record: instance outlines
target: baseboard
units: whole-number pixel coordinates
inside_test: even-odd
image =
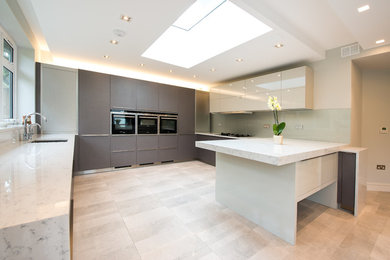
[[[390,192],[390,183],[367,183],[367,190],[370,191],[377,191]]]

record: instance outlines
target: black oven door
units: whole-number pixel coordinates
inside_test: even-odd
[[[160,119],[160,134],[177,134],[177,117],[171,117],[161,116]]]
[[[135,114],[129,114],[121,113],[123,114],[117,113],[112,113],[111,116],[111,134],[115,135],[130,134],[135,134],[136,132]]]
[[[150,115],[138,115],[138,134],[157,134],[158,132],[158,116]]]

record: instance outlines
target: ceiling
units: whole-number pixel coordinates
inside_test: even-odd
[[[153,0],[113,0],[109,1],[99,0],[71,0],[63,1],[41,0],[18,0],[19,5],[35,36],[39,41],[40,48],[50,54],[54,64],[62,65],[60,60],[67,60],[68,64],[93,64],[103,70],[110,68],[133,72],[128,74],[136,78],[146,79],[150,76],[158,78],[160,82],[171,83],[173,78],[179,86],[210,86],[223,81],[283,66],[324,59],[326,50],[357,42],[365,49],[376,47],[375,40],[386,39],[385,45],[390,41],[390,20],[387,13],[390,8],[390,0],[365,1],[359,0],[278,0],[230,0],[234,3],[271,27],[273,31],[252,40],[203,62],[189,69],[182,68],[145,58],[140,55],[196,0],[169,0],[165,1]],[[357,8],[366,3],[370,4],[371,10],[358,14]],[[118,37],[113,32],[117,28],[127,33],[124,37]],[[131,22],[125,22],[119,19],[122,14],[131,16]],[[284,48],[275,48],[274,45],[280,42],[284,44]],[[109,41],[113,39],[119,40],[119,44],[113,45]],[[243,62],[237,62],[236,58],[242,58]],[[109,54],[109,59],[102,58]]]
[[[359,66],[359,68],[363,69],[372,70],[389,70],[390,72],[390,54],[389,52],[387,53],[373,55],[366,57],[364,57],[353,60],[353,62]]]

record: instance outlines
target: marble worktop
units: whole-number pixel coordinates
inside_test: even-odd
[[[282,145],[274,144],[272,138],[257,138],[252,137],[248,138],[240,138],[233,140],[200,141],[196,141],[196,147],[211,150],[217,152],[231,155],[256,161],[278,166],[296,162],[337,152],[347,145],[346,144],[315,141],[291,139],[284,139]]]
[[[200,135],[211,136],[215,137],[219,137],[229,139],[236,139],[239,137],[231,136],[221,135],[220,133],[216,133],[202,132],[197,132],[194,134]]]
[[[67,139],[67,142],[49,143],[31,143],[26,141],[2,143],[0,147],[0,229],[69,214],[71,194],[72,172],[74,145],[74,135],[70,134],[57,134],[53,135],[41,135],[36,137],[36,139]]]

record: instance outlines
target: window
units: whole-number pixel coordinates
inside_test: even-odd
[[[0,89],[0,120],[14,117],[14,109],[15,77],[16,64],[15,63],[16,50],[15,46],[16,46],[12,39],[8,36],[6,32],[0,27],[0,36],[1,48],[0,48],[2,55],[0,63],[1,66],[2,82]]]

